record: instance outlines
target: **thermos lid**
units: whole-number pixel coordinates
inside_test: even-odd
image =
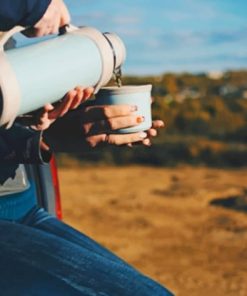
[[[114,70],[120,67],[124,62],[126,58],[126,49],[122,41],[117,34],[107,32],[103,34],[106,38],[110,44],[111,48],[112,47],[114,58]]]
[[[126,56],[126,49],[122,40],[114,33],[102,33],[96,29],[91,27],[82,27],[70,33],[88,37],[95,42],[99,49],[101,55],[102,61],[102,73],[100,79],[95,87],[95,93],[97,93],[100,88],[108,83],[112,77],[112,76],[116,69],[120,67],[124,63]]]

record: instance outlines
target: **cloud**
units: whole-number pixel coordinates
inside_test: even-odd
[[[237,42],[246,41],[247,39],[247,32],[246,28],[242,30],[232,31],[220,31],[212,32],[206,35],[206,38],[208,43],[217,45],[219,44]]]
[[[140,18],[139,18],[136,16],[121,16],[117,15],[119,16],[114,16],[113,18],[113,22],[114,22],[119,25],[125,25],[123,26],[129,25],[127,26],[132,25],[130,26],[138,24],[141,22]]]
[[[242,30],[230,31],[223,30],[219,31],[202,32],[192,31],[168,32],[163,33],[161,36],[155,36],[160,42],[161,47],[169,49],[178,47],[191,46],[197,46],[195,47],[204,46],[218,46],[224,44],[232,44],[243,43],[247,45],[247,29],[240,29]]]
[[[195,20],[206,21],[214,19],[219,17],[219,15],[223,12],[219,12],[215,4],[209,1],[187,0],[175,0],[177,1],[173,1],[173,3],[168,6],[167,10],[164,1],[164,8],[162,12],[162,15],[166,21],[167,20],[174,22],[183,22],[191,20]]]
[[[133,71],[135,68],[137,73],[171,70],[190,70],[194,71],[208,69],[222,69],[227,66],[232,68],[247,65],[246,57],[247,39],[247,27],[245,14],[247,1],[221,0],[172,0],[157,0],[153,1],[147,0],[104,1],[100,0],[93,2],[89,0],[76,0],[72,1],[66,0],[73,8],[73,16],[77,24],[93,26],[102,31],[113,31],[123,38],[127,49],[126,71]]]

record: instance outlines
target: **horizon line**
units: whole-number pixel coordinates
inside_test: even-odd
[[[243,68],[242,67],[240,68],[235,68],[223,70],[213,70],[213,69],[210,71],[193,71],[185,70],[177,71],[179,70],[169,71],[165,71],[154,73],[131,73],[127,71],[122,74],[123,78],[125,76],[143,76],[141,77],[150,76],[160,76],[168,74],[174,74],[179,75],[183,74],[202,75],[207,75],[211,73],[221,73],[223,74],[231,72],[247,72],[247,67]]]

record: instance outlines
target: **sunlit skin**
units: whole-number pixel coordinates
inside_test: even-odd
[[[76,109],[79,105],[87,100],[91,96],[93,92],[93,88],[88,88],[76,87],[76,88],[68,92],[61,101],[53,105],[51,104],[47,104],[36,114],[35,121],[32,125],[31,127],[36,130],[42,131],[48,129],[53,122],[57,119],[65,115],[68,111]]]
[[[70,23],[70,15],[68,10],[66,6],[62,0],[52,0],[45,13],[41,19],[34,25],[34,27],[26,30],[22,33],[29,37],[40,37],[52,34],[58,34],[59,30],[59,28],[64,26]]]
[[[163,121],[159,120],[153,121],[153,126],[148,131],[129,134],[113,134],[112,132],[117,129],[130,127],[139,125],[145,118],[135,114],[136,110],[136,106],[125,105],[109,106],[89,106],[79,110],[78,113],[80,117],[81,134],[88,146],[93,148],[103,143],[115,145],[119,146],[126,145],[131,147],[134,144],[142,144],[146,146],[151,146],[151,138],[157,136],[157,129],[164,127]],[[93,88],[76,87],[75,89],[68,92],[60,102],[53,105],[49,104],[45,105],[43,109],[36,115],[35,121],[32,125],[32,128],[41,131],[48,129],[55,120],[65,115],[68,111],[76,109],[81,104],[91,97],[93,93]],[[42,149],[48,150],[50,148],[42,141],[41,146]]]
[[[131,146],[135,143],[141,143],[147,146],[151,146],[151,138],[157,136],[157,129],[164,127],[163,121],[159,120],[153,121],[153,127],[147,131],[128,134],[114,134],[111,132],[119,129],[136,126],[140,124],[145,119],[135,114],[136,110],[135,106],[125,105],[116,105],[112,106],[108,105],[109,106],[91,106],[86,108],[80,112],[82,124],[82,131],[85,138],[90,147],[95,147],[102,143],[106,143],[120,146],[121,145],[126,145]]]

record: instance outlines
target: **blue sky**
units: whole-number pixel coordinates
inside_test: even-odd
[[[72,19],[75,24],[92,26],[102,31],[112,31],[120,35],[124,41],[127,48],[127,59],[123,70],[127,74],[136,74],[140,75],[151,74],[158,74],[170,71],[175,72],[187,71],[192,72],[200,72],[247,68],[247,0],[124,0],[120,1],[114,0],[66,0],[72,14]]]

